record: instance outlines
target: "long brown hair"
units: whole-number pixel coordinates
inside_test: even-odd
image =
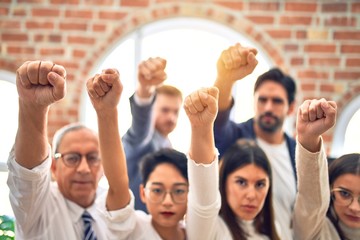
[[[263,208],[255,218],[254,221],[255,227],[257,232],[266,235],[273,240],[278,240],[280,239],[277,234],[275,226],[275,220],[272,202],[272,173],[270,164],[266,155],[260,147],[252,140],[240,139],[229,148],[224,154],[220,161],[220,180],[219,184],[222,201],[220,212],[220,215],[228,226],[232,235],[233,239],[240,240],[247,240],[247,233],[238,225],[237,217],[230,207],[228,203],[226,191],[226,182],[227,178],[232,172],[249,164],[253,164],[262,169],[267,173],[270,181],[270,185]]]

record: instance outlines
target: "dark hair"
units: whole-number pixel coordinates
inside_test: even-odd
[[[332,161],[329,166],[329,182],[330,188],[332,188],[334,183],[337,178],[345,174],[353,174],[359,176],[360,176],[360,154],[358,153],[353,153],[351,154],[346,154]],[[329,208],[327,212],[327,216],[331,221],[335,227],[341,239],[347,239],[344,233],[341,229],[339,225],[339,221],[338,217],[334,214],[332,210],[333,208],[333,200],[331,197]]]
[[[256,81],[254,87],[254,91],[255,93],[258,89],[264,82],[269,81],[273,81],[283,86],[287,93],[288,103],[289,105],[294,102],[295,98],[296,90],[296,84],[294,80],[291,76],[287,75],[286,75],[278,68],[273,68],[259,76]]]
[[[145,186],[148,180],[149,176],[158,165],[164,163],[168,163],[174,165],[176,169],[178,169],[182,176],[187,180],[188,180],[187,169],[187,158],[185,154],[178,151],[174,149],[166,148],[165,148],[152,153],[147,154],[141,159],[140,166],[140,170],[142,178],[142,182],[144,186]]]
[[[255,227],[258,232],[268,236],[270,239],[275,240],[279,239],[279,238],[276,232],[275,224],[275,220],[272,203],[272,173],[270,164],[266,155],[262,149],[256,144],[254,140],[244,139],[240,139],[230,146],[226,151],[220,161],[220,180],[219,185],[222,202],[220,211],[220,215],[228,226],[232,235],[233,239],[247,239],[246,232],[238,225],[237,217],[231,209],[228,203],[226,191],[226,181],[229,175],[236,170],[249,164],[253,164],[262,169],[266,172],[270,180],[270,184],[263,208],[255,218],[254,221]]]

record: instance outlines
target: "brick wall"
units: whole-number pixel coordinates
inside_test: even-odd
[[[187,16],[209,19],[226,25],[240,32],[262,47],[275,63],[297,79],[300,91],[298,102],[315,97],[324,97],[338,102],[340,114],[345,105],[360,93],[360,1],[317,1],[313,0],[295,1],[206,0],[105,0],[101,1],[89,0],[0,0],[0,69],[14,72],[24,60],[49,59],[65,66],[68,72],[68,93],[67,98],[51,107],[49,121],[49,136],[53,134],[56,129],[69,122],[77,121],[79,117],[79,105],[84,82],[99,57],[103,56],[111,46],[128,33],[147,23],[167,18]],[[324,137],[329,144],[332,140],[331,133]]]

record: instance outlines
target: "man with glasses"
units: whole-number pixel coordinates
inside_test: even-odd
[[[64,68],[49,61],[27,61],[17,71],[16,83],[19,96],[19,125],[15,144],[10,154],[8,162],[9,172],[8,183],[10,190],[10,199],[16,219],[16,229],[15,234],[17,239],[47,239],[51,240],[76,239],[97,240],[114,239],[123,239],[134,227],[134,223],[122,224],[121,212],[125,209],[131,208],[131,200],[128,188],[128,180],[126,176],[126,161],[118,130],[117,111],[117,106],[122,90],[118,72],[112,69],[106,70],[90,79],[87,84],[89,95],[97,114],[99,129],[99,137],[95,132],[80,124],[72,124],[64,127],[57,132],[54,137],[52,154],[48,143],[47,130],[47,122],[48,112],[51,104],[59,101],[65,97],[66,89],[66,72]],[[109,190],[104,192],[98,190],[98,183],[102,175],[104,171],[109,183]],[[51,181],[51,171],[55,180]]]

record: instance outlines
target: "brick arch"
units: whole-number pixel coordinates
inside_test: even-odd
[[[127,17],[118,21],[110,34],[105,35],[105,38],[97,38],[92,51],[84,57],[83,64],[74,63],[72,69],[76,70],[75,75],[69,77],[78,81],[71,82],[69,91],[77,93],[72,94],[64,101],[52,107],[49,128],[49,137],[58,128],[70,122],[79,120],[81,97],[83,93],[85,82],[89,75],[95,67],[97,60],[105,57],[111,48],[115,46],[121,39],[144,25],[166,19],[180,17],[190,17],[204,19],[216,22],[224,25],[242,34],[253,42],[257,44],[273,63],[286,71],[288,68],[285,63],[282,52],[276,44],[276,41],[269,36],[265,31],[259,31],[255,23],[251,22],[243,16],[234,14],[235,12],[229,12],[227,8],[223,8],[216,5],[209,5],[199,4],[199,5],[180,3],[170,4],[154,4],[151,10],[145,8],[136,12],[129,13]],[[67,115],[66,119],[58,118],[59,115]]]
[[[91,72],[97,62],[92,59],[98,59],[108,53],[109,46],[113,47],[116,44],[126,35],[136,30],[140,27],[144,25],[169,18],[184,17],[191,17],[200,18],[213,21],[224,25],[242,34],[262,48],[262,49],[273,62],[277,66],[284,69],[288,69],[280,51],[269,36],[263,31],[258,31],[255,24],[249,21],[245,18],[225,11],[227,9],[212,5],[211,6],[201,5],[188,7],[188,4],[184,3],[177,3],[176,5],[164,6],[160,4],[154,7],[152,11],[146,9],[129,15],[126,20],[122,21],[115,27],[113,31],[99,46],[86,61],[85,68],[82,72],[84,73]]]

